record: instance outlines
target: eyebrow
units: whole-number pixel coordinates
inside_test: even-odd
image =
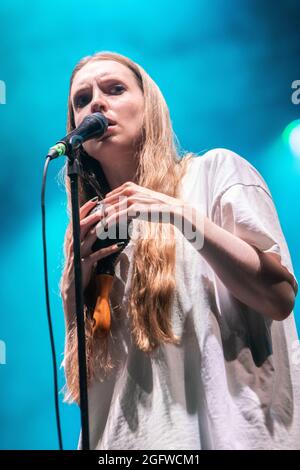
[[[121,79],[116,76],[112,75],[111,73],[112,72],[103,72],[102,74],[98,75],[97,74],[97,79],[101,78],[108,75],[111,75],[111,77],[110,78],[122,81],[122,82],[125,81]],[[79,88],[83,88],[90,85],[87,82],[83,81],[81,83],[80,81],[78,85],[77,86],[77,91]]]

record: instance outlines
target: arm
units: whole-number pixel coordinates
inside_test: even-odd
[[[290,314],[293,308],[295,295],[292,286],[293,278],[274,255],[260,252],[245,241],[222,228],[205,217],[192,206],[179,199],[148,189],[129,181],[108,193],[102,203],[106,204],[106,224],[108,228],[122,216],[139,217],[147,220],[149,213],[161,216],[167,215],[176,226],[179,221],[181,230],[186,225],[190,227],[198,240],[204,238],[204,245],[198,251],[210,265],[217,275],[232,294],[239,300],[263,315],[267,315],[273,319],[282,320]],[[120,201],[121,196],[125,197],[126,207],[122,208],[124,200]]]
[[[204,243],[199,252],[209,264],[216,274],[231,293],[235,297],[243,303],[260,313],[268,316],[275,320],[284,320],[293,310],[295,299],[297,292],[293,277],[281,264],[277,255],[273,253],[266,253],[262,252],[245,241],[217,225],[205,216],[201,216],[197,210],[189,206],[187,210],[182,211],[187,222],[192,224],[193,231],[203,237]],[[198,222],[202,218],[201,228]]]

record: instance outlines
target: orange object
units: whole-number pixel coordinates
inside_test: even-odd
[[[113,276],[109,274],[98,274],[96,277],[97,292],[99,292],[97,299],[93,315],[94,324],[93,325],[93,332],[99,329],[108,334],[111,324],[111,316],[109,300],[109,296],[111,289],[113,280]]]

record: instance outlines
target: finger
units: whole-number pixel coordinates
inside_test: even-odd
[[[118,193],[122,192],[127,186],[128,188],[128,182],[125,183],[120,186],[119,186],[111,191],[107,193],[105,199],[110,196],[115,194]]]
[[[79,211],[80,215],[80,219],[84,218],[89,213],[92,208],[96,206],[97,202],[99,202],[99,197],[88,200],[85,204],[84,204],[80,207]]]
[[[115,244],[108,247],[103,248],[91,254],[88,259],[90,259],[93,264],[97,261],[98,261],[115,252],[116,252],[121,249],[124,245],[123,243],[121,246],[117,246],[117,244]]]
[[[115,212],[111,215],[98,222],[95,228],[96,228],[97,236],[100,238],[101,233],[105,231],[109,231],[109,229],[117,224],[124,225],[128,224],[131,220],[135,218],[140,217],[141,211],[143,210],[143,206],[139,205],[135,205],[128,208]]]
[[[160,205],[158,201],[153,199],[147,195],[142,195],[138,194],[140,195],[131,196],[114,200],[111,200],[110,204],[106,204],[107,208],[106,209],[105,214],[107,218],[111,216],[114,213],[120,212],[124,210],[124,209],[128,209],[128,214],[135,211],[135,207],[143,205],[143,206],[147,211],[156,212]]]
[[[132,182],[127,182],[125,183],[119,187],[118,187],[106,194],[106,196],[103,200],[103,202],[109,201],[108,200],[112,197],[119,196],[121,195],[128,196],[132,195],[138,191],[138,190],[142,192],[144,188],[135,184]]]
[[[109,196],[106,196],[104,200],[103,198],[103,203],[106,204],[113,204],[118,201],[121,202],[140,197],[143,197],[143,195],[134,191],[127,189],[122,190],[124,191],[114,193]],[[149,197],[149,195],[145,195],[145,197]]]
[[[99,202],[99,198],[97,197],[89,200],[79,208],[79,212],[80,220],[84,218],[97,204]],[[67,239],[70,240],[72,237],[72,219],[71,219],[67,227],[66,232]]]
[[[92,228],[92,227],[102,219],[104,218],[104,213],[100,210],[96,212],[87,217],[80,222],[80,228],[81,232],[80,235],[81,241],[83,241],[87,234]]]
[[[85,257],[84,258],[90,255],[92,251],[92,247],[95,242],[97,239],[97,234],[94,226],[87,234],[85,238],[81,243],[81,257]]]

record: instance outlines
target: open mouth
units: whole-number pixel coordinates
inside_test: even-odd
[[[112,121],[112,120],[107,118],[108,123],[108,127],[110,127],[116,125],[116,122]]]
[[[107,130],[105,134],[113,127],[116,125],[116,122],[112,121],[109,119],[108,120],[108,125]]]
[[[110,130],[117,124],[109,124],[106,131],[103,136],[100,136],[102,137],[96,139],[97,141],[101,141],[105,140],[111,136]]]

